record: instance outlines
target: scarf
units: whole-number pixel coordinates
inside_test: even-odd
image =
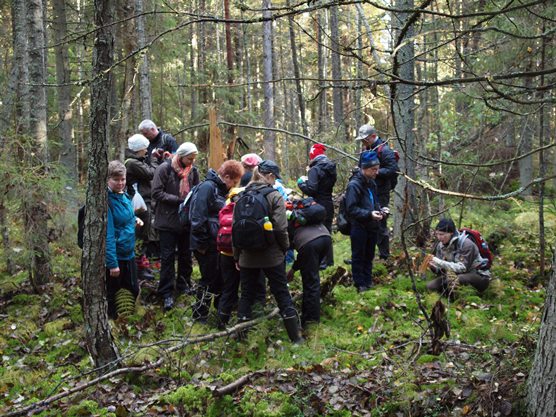
[[[171,165],[180,178],[179,195],[180,198],[185,198],[190,190],[190,186],[188,178],[190,171],[191,173],[192,165],[185,167],[182,164],[180,160],[181,159],[178,155],[174,155],[172,159]]]

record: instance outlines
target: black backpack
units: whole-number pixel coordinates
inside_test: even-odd
[[[265,249],[269,244],[269,240],[263,225],[266,217],[271,218],[269,204],[266,197],[269,193],[275,191],[270,185],[261,189],[247,189],[239,194],[239,199],[235,202],[232,230],[232,243],[234,248],[251,250],[254,249]]]
[[[339,210],[336,219],[336,223],[338,231],[343,234],[349,236],[351,231],[351,225],[348,218],[345,200],[345,193],[340,196]]]
[[[191,209],[193,202],[196,197],[198,189],[200,184],[197,184],[192,188],[178,208],[178,214],[181,226],[185,228],[190,227],[191,223]]]
[[[298,200],[295,200],[292,204],[292,218],[295,219],[295,225],[298,226],[313,225],[322,223],[326,218],[326,209],[315,201],[312,196]]]

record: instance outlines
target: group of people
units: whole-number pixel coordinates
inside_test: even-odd
[[[111,161],[108,168],[108,220],[106,254],[106,279],[109,317],[116,317],[115,295],[119,288],[126,288],[138,295],[137,279],[152,279],[152,272],[148,266],[148,255],[158,252],[160,259],[160,276],[158,291],[165,311],[174,308],[176,294],[194,295],[193,319],[205,323],[212,305],[218,314],[218,327],[224,328],[229,322],[235,307],[239,322],[251,320],[255,303],[266,303],[266,282],[279,308],[288,335],[293,342],[301,341],[300,328],[320,321],[320,270],[334,263],[331,237],[334,212],[332,194],[336,179],[336,164],[326,156],[326,146],[317,142],[310,148],[308,173],[297,181],[300,191],[314,199],[314,203],[323,207],[324,215],[318,222],[302,223],[288,216],[286,204],[289,197],[284,189],[279,166],[272,160],[263,160],[253,153],[242,156],[240,161],[226,160],[217,170],[209,169],[203,181],[195,164],[199,152],[195,144],[187,141],[179,146],[173,137],[159,128],[150,120],[143,120],[139,126],[139,134],[129,137],[125,163]],[[398,170],[396,154],[378,135],[373,126],[365,125],[360,128],[358,138],[362,144],[359,160],[346,188],[345,198],[347,215],[351,225],[352,272],[354,284],[359,292],[368,290],[373,285],[372,268],[376,245],[383,260],[390,256],[387,221],[390,192],[395,185]],[[301,317],[296,310],[287,284],[297,269],[301,272],[303,292]],[[139,192],[147,208],[141,213],[135,213],[129,196]],[[195,286],[192,282],[192,255],[197,259],[201,278]],[[293,249],[297,250],[297,257],[290,271],[286,273],[286,254]],[[438,271],[449,266],[448,260],[439,258],[432,265]],[[136,252],[135,237],[142,243]]]

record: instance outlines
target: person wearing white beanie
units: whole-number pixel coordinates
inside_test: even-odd
[[[134,134],[134,135],[128,138],[128,147],[131,151],[136,152],[143,150],[145,150],[146,151],[148,147],[150,142],[149,141],[146,137],[140,134]]]
[[[196,145],[190,142],[185,142],[179,146],[176,152],[176,153],[180,158],[183,157],[187,156],[194,153],[197,154],[198,152]]]

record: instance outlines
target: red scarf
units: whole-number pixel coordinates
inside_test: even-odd
[[[186,166],[185,168],[181,162],[181,158],[176,154],[172,159],[171,165],[180,178],[180,182],[179,193],[180,198],[185,198],[190,191],[190,187],[188,177],[193,165]]]

